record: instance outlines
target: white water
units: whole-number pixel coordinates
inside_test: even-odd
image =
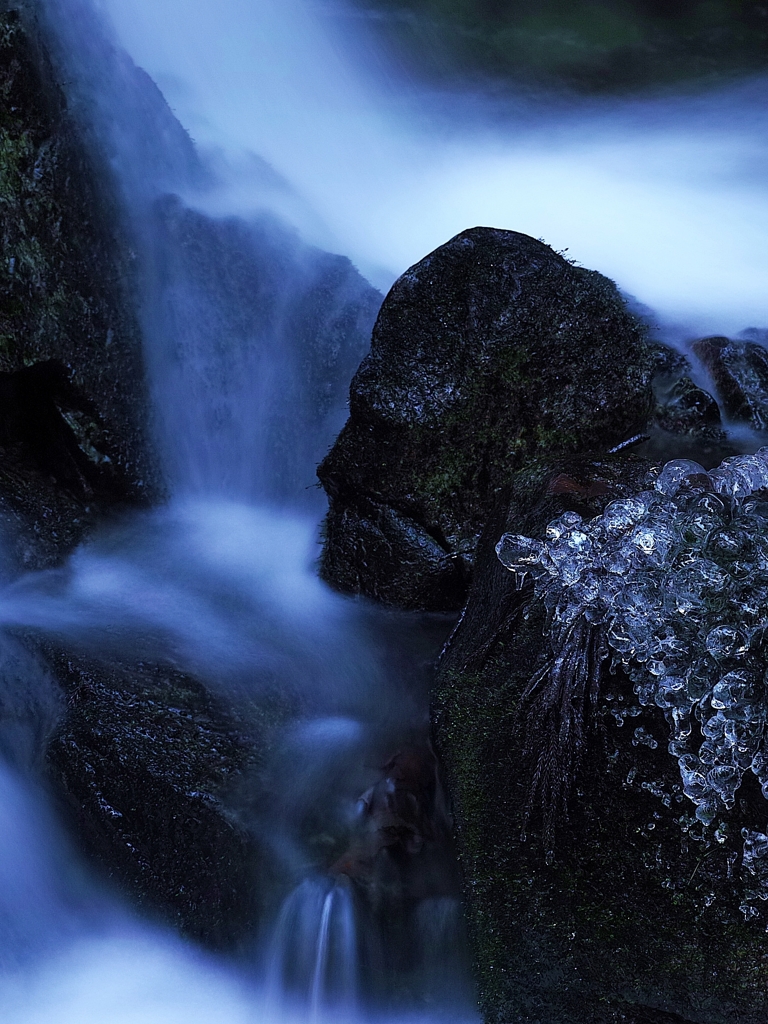
[[[707,96],[585,105],[520,102],[507,116],[478,96],[428,94],[401,80],[341,4],[311,4],[296,0],[102,0],[127,51],[158,80],[176,113],[199,144],[215,152],[226,185],[199,202],[214,210],[244,213],[268,205],[293,218],[310,238],[329,249],[348,253],[381,287],[457,231],[478,224],[509,228],[540,237],[584,265],[605,272],[667,322],[683,330],[732,332],[768,322],[768,252],[764,244],[768,222],[768,102],[768,82],[757,81]],[[287,184],[281,191],[248,161],[253,153],[268,161]]]

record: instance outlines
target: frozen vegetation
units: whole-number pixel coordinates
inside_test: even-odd
[[[533,600],[545,603],[552,655],[531,680],[525,697],[539,724],[528,748],[534,759],[532,797],[542,801],[548,854],[551,859],[555,819],[565,808],[569,784],[584,747],[586,707],[598,703],[602,670],[609,658],[611,670],[622,669],[630,677],[640,707],[654,704],[663,710],[668,727],[668,750],[678,761],[684,794],[694,802],[698,821],[716,830],[724,813],[733,809],[745,773],[753,772],[768,800],[768,707],[765,663],[768,634],[768,450],[730,458],[709,473],[694,461],[673,459],[656,474],[650,490],[610,503],[602,514],[588,521],[569,511],[548,523],[544,541],[507,533],[495,548],[500,561],[517,576],[519,588],[532,585]],[[768,899],[768,834],[743,828],[743,867],[747,883],[742,910],[747,917],[757,915],[756,901]],[[656,747],[658,741],[643,727],[635,729],[635,742]]]

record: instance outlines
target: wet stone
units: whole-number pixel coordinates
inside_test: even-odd
[[[655,419],[659,426],[671,433],[687,435],[700,435],[720,440],[725,436],[722,428],[720,411],[716,400],[708,393],[699,387],[687,376],[681,376],[665,388],[656,388],[659,400],[655,415]]]
[[[516,232],[477,227],[458,234],[401,275],[383,302],[373,333],[370,352],[353,378],[350,390],[350,418],[317,473],[330,501],[320,571],[324,579],[339,590],[374,597],[391,605],[432,610],[460,609],[465,600],[478,539],[502,492],[539,462],[550,464],[576,452],[609,450],[643,431],[652,408],[652,356],[645,325],[629,311],[612,282],[598,274],[578,268],[538,240]],[[564,473],[550,482],[554,493],[599,497],[601,482],[584,483]],[[390,527],[392,518],[418,526],[440,551],[412,543],[412,536]],[[397,568],[407,562],[408,574]]]
[[[733,421],[744,423],[759,431],[768,430],[768,351],[763,345],[751,340],[735,340],[724,337],[709,337],[693,342],[692,351],[710,375],[726,416]]]

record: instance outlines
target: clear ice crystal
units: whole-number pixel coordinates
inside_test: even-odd
[[[602,631],[615,659],[630,675],[640,707],[655,705],[663,710],[669,729],[668,750],[678,761],[683,792],[696,806],[696,818],[707,826],[732,807],[745,772],[753,772],[768,800],[768,675],[765,668],[768,651],[768,494],[768,464],[768,446],[753,454],[729,458],[709,473],[698,463],[681,459],[666,463],[656,479],[653,490],[611,502],[602,514],[587,522],[574,512],[564,513],[547,526],[543,541],[505,533],[496,548],[499,560],[519,578],[532,578],[534,599],[543,602],[554,635],[562,637],[580,616]],[[743,865],[752,882],[752,893],[743,906],[768,898],[768,836],[744,830]],[[653,747],[658,741],[641,726],[634,730],[633,744]],[[621,725],[627,714],[613,707],[610,711]]]
[[[694,461],[683,459],[670,461],[664,466],[655,483],[655,488],[663,494],[673,497],[682,490],[694,487],[701,489],[713,490],[714,488],[704,467]]]
[[[640,726],[634,730],[632,743],[636,746],[639,745],[644,745],[652,749],[658,748],[658,742],[644,727]]]

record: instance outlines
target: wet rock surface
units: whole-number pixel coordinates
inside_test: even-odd
[[[646,455],[664,462],[671,458],[684,456],[690,452],[692,457],[714,465],[727,455],[735,454],[722,423],[722,415],[716,399],[702,386],[700,365],[694,356],[693,361],[681,351],[659,342],[650,342],[654,370],[653,383],[655,406],[648,428],[652,442],[644,450]]]
[[[691,349],[710,375],[726,416],[734,422],[747,424],[755,430],[763,432],[768,429],[768,350],[756,341],[746,340],[735,340],[723,337],[709,337],[694,342]]]
[[[121,502],[144,501],[159,489],[144,431],[147,411],[139,333],[131,302],[132,256],[117,231],[112,199],[101,185],[78,129],[68,111],[39,38],[13,11],[0,13],[0,88],[3,100],[0,118],[0,234],[3,255],[0,278],[0,391],[3,407],[0,428],[0,514],[11,536],[12,559],[18,567],[41,567],[59,560],[105,510]]]
[[[90,157],[81,130],[69,112],[40,41],[13,11],[0,13],[1,86],[3,94],[0,169],[3,256],[0,316],[0,369],[7,373],[46,359],[57,359],[71,371],[74,386],[89,396],[111,434],[116,459],[139,487],[143,473],[150,471],[144,433],[146,410],[139,331],[132,305],[132,256],[120,231],[114,200]],[[142,483],[149,489],[150,477]]]
[[[725,440],[719,407],[715,399],[708,393],[694,383],[689,376],[685,375],[663,383],[659,382],[656,387],[658,403],[655,415],[655,420],[661,428],[671,433],[720,440]]]
[[[0,522],[14,569],[38,569],[55,565],[103,516],[143,500],[120,465],[109,434],[94,403],[73,384],[69,371],[58,360],[49,360],[0,375]]]
[[[192,938],[219,949],[236,949],[251,940],[259,906],[260,848],[236,814],[234,793],[247,777],[251,790],[269,742],[268,737],[281,712],[277,705],[270,711],[266,705],[237,710],[209,693],[193,678],[161,665],[112,663],[48,649],[49,664],[64,693],[67,708],[47,748],[48,774],[77,843],[125,898]]]
[[[531,601],[531,586],[503,568],[493,548],[505,531],[543,539],[546,523],[568,511],[591,521],[596,509],[648,482],[650,465],[636,459],[614,464],[614,481],[597,496],[587,482],[597,467],[581,466],[581,489],[564,491],[555,481],[578,476],[567,467],[500,506],[480,545],[476,574],[464,616],[441,661],[434,701],[435,733],[451,793],[484,1014],[489,1021],[629,1021],[756,1022],[766,1017],[764,929],[739,907],[755,880],[742,850],[742,828],[762,830],[766,806],[756,779],[750,776],[716,830],[695,817],[695,805],[685,795],[678,762],[667,751],[670,705],[640,701],[622,665],[598,660],[600,699],[586,691],[562,693],[584,717],[586,742],[581,763],[557,763],[558,752],[536,745],[544,736],[541,710],[531,701],[530,684],[551,658],[551,629],[544,606]],[[556,839],[549,858],[546,805],[531,798],[536,772],[569,772],[570,799],[557,803]]]
[[[614,285],[601,275],[574,266],[541,242],[514,232],[477,228],[461,233],[406,272],[386,297],[374,329],[371,350],[351,383],[349,420],[317,473],[330,499],[320,574],[336,588],[407,608],[456,609],[462,604],[478,538],[499,494],[521,468],[535,460],[584,449],[606,450],[642,429],[650,412],[652,361],[643,325],[628,312]]]

